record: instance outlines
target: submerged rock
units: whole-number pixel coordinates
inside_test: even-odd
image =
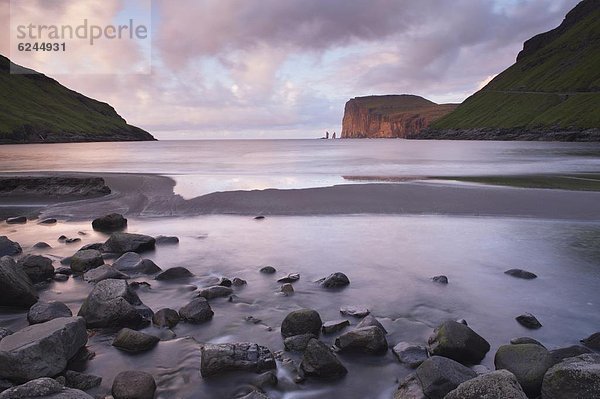
[[[340,272],[336,272],[321,280],[320,279],[320,283],[323,287],[328,288],[339,288],[344,287],[350,284],[350,280],[348,278],[344,273]]]
[[[183,267],[174,267],[169,269],[157,275],[155,279],[164,281],[180,279],[189,278],[194,276],[189,270]]]
[[[541,346],[545,348],[543,344],[536,340],[530,337],[520,337],[516,338],[511,338],[510,343],[515,345],[520,344],[536,344]]]
[[[356,352],[379,355],[387,353],[388,344],[383,331],[379,328],[375,326],[371,326],[360,328],[344,333],[335,340],[335,344],[342,352]]]
[[[127,252],[135,252],[139,253],[155,249],[155,238],[146,235],[125,233],[113,233],[110,237],[104,244],[104,248],[105,252],[110,252],[119,254],[123,254]]]
[[[188,322],[197,324],[201,323],[206,322],[212,319],[214,313],[209,304],[205,298],[196,298],[183,307],[179,311],[179,316],[184,320]]]
[[[260,271],[261,273],[266,274],[272,274],[276,273],[276,269],[274,267],[270,266],[266,266],[260,269]]]
[[[25,216],[19,216],[15,217],[7,218],[6,221],[7,224],[23,224],[27,223],[27,217]]]
[[[517,278],[526,279],[528,280],[537,278],[537,275],[531,272],[520,269],[511,269],[504,272],[506,274]]]
[[[208,300],[221,297],[226,297],[233,294],[233,290],[229,287],[221,286],[217,285],[202,289],[198,294],[198,297],[202,297]]]
[[[247,281],[237,277],[235,277],[232,281],[232,286],[236,287],[240,287],[246,285],[247,285]]]
[[[55,271],[52,260],[46,257],[38,255],[27,255],[17,261],[17,266],[23,269],[33,283],[36,283],[46,281],[50,279],[54,276]]]
[[[111,232],[121,230],[127,228],[127,219],[120,214],[114,213],[93,220],[92,225],[93,229],[98,231],[105,232]]]
[[[172,309],[168,308],[164,308],[157,311],[153,316],[152,320],[154,325],[158,327],[163,327],[172,328],[176,326],[180,321],[180,317],[178,312]]]
[[[444,284],[448,284],[449,281],[448,280],[447,276],[443,275],[438,275],[440,276],[436,276],[432,277],[432,281],[437,283]]]
[[[67,388],[56,380],[51,378],[38,378],[21,385],[8,389],[1,393],[0,394],[0,399],[28,399],[36,398],[59,399],[92,399],[94,398],[81,390],[75,389]]]
[[[156,245],[175,245],[179,243],[179,238],[174,236],[166,236],[160,235],[155,238],[156,242]]]
[[[113,341],[112,346],[128,352],[135,353],[146,351],[152,349],[160,340],[158,337],[138,331],[127,328],[122,328]]]
[[[520,315],[515,318],[521,325],[529,329],[538,329],[542,327],[542,324],[538,321],[536,317],[529,313],[525,313],[521,315]]]
[[[38,242],[32,246],[34,247],[32,248],[39,249],[48,249],[52,248],[48,243],[44,242]]]
[[[104,260],[101,253],[96,250],[91,249],[87,250],[80,250],[71,257],[70,262],[70,266],[73,271],[77,273],[84,273],[90,270],[103,265],[104,264]]]
[[[339,320],[337,320],[324,322],[322,326],[322,330],[323,334],[332,334],[342,330],[343,329],[348,326],[350,326],[350,324],[349,320],[343,319]]]
[[[435,329],[433,334],[429,339],[429,351],[431,355],[444,356],[459,362],[470,363],[479,363],[483,359],[490,348],[490,344],[483,338],[466,325],[451,320],[443,323]]]
[[[30,308],[27,315],[27,318],[30,325],[43,323],[61,317],[72,317],[72,312],[64,303],[56,301],[44,302],[39,301]]]
[[[521,344],[517,345],[504,345],[500,347],[496,353],[494,361],[497,370],[506,369],[515,375],[525,393],[530,397],[535,397],[540,394],[542,382],[545,373],[553,364],[552,357],[547,349],[535,344]]]
[[[12,306],[22,308],[28,308],[37,302],[38,297],[35,289],[30,279],[22,268],[18,267],[12,257],[5,256],[0,259],[0,306]]]
[[[259,373],[276,368],[276,364],[273,355],[268,348],[252,343],[225,343],[223,344],[205,344],[202,349],[201,360],[201,373],[203,377],[208,377],[234,371],[246,371]]]
[[[317,339],[312,339],[308,342],[301,361],[300,368],[301,372],[306,376],[315,377],[320,379],[333,380],[344,377],[348,371],[329,347]]]
[[[428,356],[427,348],[423,345],[416,344],[407,342],[401,342],[394,346],[392,350],[400,362],[405,364],[411,368],[416,368],[426,360]]]
[[[342,315],[351,316],[359,318],[363,318],[370,314],[370,310],[367,308],[363,306],[344,306],[340,308],[340,312]]]
[[[57,219],[53,218],[47,218],[40,221],[39,224],[49,225],[50,224],[56,224],[58,222]]]
[[[482,375],[462,383],[455,389],[446,395],[444,399],[527,399],[526,395],[523,391],[516,378],[513,374],[506,370],[500,370]]]
[[[18,242],[11,241],[7,236],[0,236],[0,257],[7,256],[14,256],[18,255],[22,253],[22,249]]]
[[[299,280],[300,278],[300,274],[296,273],[290,273],[288,275],[278,279],[277,282],[284,283],[292,283]]]
[[[281,335],[285,338],[297,335],[307,334],[311,334],[315,336],[319,335],[322,325],[321,317],[317,311],[310,309],[301,309],[292,312],[287,315],[283,321],[281,327]]]
[[[129,276],[117,270],[111,266],[107,265],[103,265],[99,267],[91,270],[90,270],[85,273],[83,277],[84,281],[91,283],[97,283],[104,280],[111,279],[128,279]]]
[[[579,356],[566,359],[550,368],[544,375],[542,387],[542,398],[547,399],[593,399],[600,398],[600,354],[584,354]]]
[[[294,293],[294,289],[291,283],[284,283],[280,288],[281,293],[282,293],[287,296],[291,295]]]
[[[427,398],[432,399],[442,399],[451,391],[455,389],[464,382],[476,377],[476,373],[470,369],[451,359],[440,356],[433,356],[426,360],[417,368],[416,373],[418,379],[421,383],[423,391]]]
[[[118,374],[113,381],[112,390],[112,396],[116,399],[153,399],[156,391],[156,383],[152,375],[148,373],[140,371],[125,371]]]

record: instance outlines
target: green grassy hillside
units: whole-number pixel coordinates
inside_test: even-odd
[[[562,24],[554,30],[538,35],[526,42],[515,64],[500,74],[481,90],[470,97],[453,112],[433,123],[428,134],[434,134],[436,130],[463,129],[496,129],[500,135],[503,129],[516,129],[542,131],[600,129],[600,0],[584,0],[568,13]]]
[[[0,143],[57,142],[105,141],[154,140],[150,134],[140,129],[127,124],[110,105],[88,98],[61,85],[57,81],[40,74],[10,74],[10,60],[0,55]]]

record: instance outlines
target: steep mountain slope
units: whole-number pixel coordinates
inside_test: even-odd
[[[470,97],[453,112],[433,123],[419,138],[498,139],[595,140],[600,140],[600,0],[584,0],[569,12],[560,26],[550,31],[536,36],[525,42],[523,50],[519,54],[515,64],[500,74],[481,90]]]
[[[67,142],[110,141],[132,141],[155,140],[148,132],[127,124],[110,105],[86,97],[61,85],[56,81],[41,74],[10,74],[10,60],[0,55],[0,143]]]
[[[358,97],[350,100],[346,103],[342,126],[342,138],[403,138],[412,134],[416,134],[431,123],[454,109],[457,105],[451,104],[439,105],[424,98],[413,95],[388,95],[386,96],[378,96]]]

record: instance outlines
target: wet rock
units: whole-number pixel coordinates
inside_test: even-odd
[[[536,344],[545,348],[545,346],[538,341],[530,337],[520,337],[516,338],[511,338],[510,343],[515,345],[522,344]]]
[[[104,261],[100,252],[96,250],[80,250],[72,256],[70,262],[70,266],[73,271],[77,273],[84,273],[90,270],[103,265]]]
[[[151,349],[161,340],[156,336],[137,331],[127,328],[122,328],[114,339],[111,345],[117,348],[128,352],[135,353],[143,352]]]
[[[434,330],[433,334],[429,339],[429,351],[431,355],[444,356],[462,363],[478,363],[484,358],[490,347],[488,342],[469,327],[455,321],[446,321]]]
[[[511,269],[504,272],[506,274],[517,278],[526,279],[528,280],[537,278],[537,275],[531,272],[520,269]]]
[[[246,285],[247,285],[247,281],[237,277],[232,280],[232,285],[235,287],[240,287]]]
[[[346,286],[350,284],[350,282],[348,278],[345,274],[340,272],[336,272],[321,280],[320,279],[320,283],[323,287],[328,288],[341,288]]]
[[[30,325],[44,323],[51,320],[62,317],[72,317],[72,312],[64,303],[56,301],[46,302],[39,301],[30,308],[27,315],[27,318]]]
[[[231,280],[225,277],[222,277],[219,281],[217,285],[225,287],[231,287],[233,284]]]
[[[428,353],[426,347],[422,345],[406,342],[401,342],[392,348],[393,352],[400,362],[405,364],[411,368],[416,368],[425,361],[428,357]]]
[[[367,315],[358,323],[357,328],[361,328],[365,327],[374,326],[380,328],[384,334],[388,333],[386,329],[383,326],[375,317],[371,315]]]
[[[520,315],[515,318],[519,324],[529,329],[538,329],[542,327],[542,324],[538,321],[536,317],[529,313],[525,313],[521,315]]]
[[[81,239],[76,237],[77,238],[67,238],[65,241],[66,244],[71,244],[81,242]]]
[[[150,289],[151,288],[151,284],[147,282],[143,281],[133,281],[129,283],[129,284],[131,288],[136,290],[146,288],[146,289]]]
[[[98,282],[94,287],[82,305],[78,314],[83,317],[86,321],[88,328],[129,327],[136,327],[144,323],[147,317],[152,315],[152,311],[143,304],[137,295],[128,285],[126,281],[115,279],[109,279]]]
[[[64,282],[68,280],[69,278],[69,276],[64,274],[55,274],[53,278],[54,281],[59,282]]]
[[[174,236],[166,236],[160,235],[155,238],[156,240],[156,245],[175,245],[179,243],[179,238]]]
[[[172,309],[168,308],[164,308],[157,311],[154,315],[152,319],[154,325],[158,327],[163,327],[172,328],[176,326],[180,321],[180,317],[178,312]]]
[[[27,217],[23,216],[17,216],[19,217],[15,217],[7,218],[6,221],[7,224],[23,224],[27,223]]]
[[[148,373],[139,371],[125,371],[118,374],[113,381],[112,390],[112,396],[116,399],[153,399],[156,391],[156,383],[152,375]]]
[[[490,373],[492,371],[487,367],[486,366],[479,364],[481,365],[476,365],[470,368],[478,375],[482,375]]]
[[[476,373],[470,369],[451,359],[440,356],[433,356],[426,360],[417,368],[416,373],[418,379],[421,383],[423,391],[427,398],[432,399],[442,399],[451,391],[455,389],[464,382],[476,377]]]
[[[579,356],[566,359],[550,368],[544,375],[542,387],[542,398],[547,399],[593,399],[600,398],[600,354],[584,354]]]
[[[347,374],[347,370],[330,348],[328,346],[316,339],[311,339],[308,343],[303,355],[300,367],[301,372],[306,376],[329,380],[339,379],[343,377]]]
[[[27,255],[17,261],[17,266],[23,269],[33,283],[36,283],[49,280],[53,277],[55,270],[52,264],[52,260],[46,257],[38,255]]]
[[[223,344],[205,344],[202,349],[201,358],[201,373],[203,377],[208,377],[234,371],[246,371],[259,373],[276,368],[276,364],[273,355],[268,348],[252,343],[225,343]]]
[[[294,289],[292,285],[293,284],[287,283],[281,286],[280,290],[284,295],[288,296],[293,294],[294,293]]]
[[[246,394],[241,396],[237,396],[233,399],[268,399],[270,398],[263,393],[258,390],[254,389],[251,390]]]
[[[28,308],[37,302],[38,297],[35,289],[31,281],[23,269],[19,267],[10,256],[0,257],[0,306],[12,306],[22,308]]]
[[[57,219],[53,218],[47,218],[42,220],[38,223],[41,224],[48,225],[52,224],[56,224],[57,223]]]
[[[276,387],[278,384],[278,378],[275,371],[269,371],[259,375],[253,379],[252,384],[255,387],[262,390],[268,387]]]
[[[110,252],[119,254],[123,254],[127,252],[135,252],[139,253],[155,249],[155,238],[146,235],[125,233],[113,233],[110,237],[104,244],[104,248],[105,252]]]
[[[316,338],[313,334],[301,334],[303,335],[298,335],[290,337],[284,339],[284,346],[285,350],[289,351],[302,352],[307,348],[308,343],[311,339]]]
[[[205,298],[196,298],[186,305],[179,310],[179,314],[180,318],[188,322],[197,324],[206,322],[212,319],[214,313],[210,306],[208,302]]]
[[[409,375],[401,381],[397,389],[394,394],[394,399],[427,399],[424,393],[420,382],[415,373]]]
[[[55,269],[55,274],[73,275],[73,271],[70,267],[62,266]]]
[[[356,329],[345,333],[336,338],[335,344],[342,352],[357,352],[376,355],[385,354],[388,348],[388,344],[385,335],[381,329],[373,326]]]
[[[198,293],[198,297],[202,297],[208,300],[221,297],[226,297],[233,294],[233,290],[229,287],[219,286],[211,286],[203,289]]]
[[[0,399],[30,399],[35,398],[58,399],[93,399],[93,397],[80,390],[67,388],[53,378],[38,378],[21,385],[8,389],[0,394]]]
[[[113,267],[118,270],[124,271],[128,271],[135,270],[139,267],[143,259],[140,255],[135,252],[127,252],[122,255],[113,262]]]
[[[277,282],[284,283],[292,283],[299,280],[300,278],[300,274],[296,273],[291,273],[286,276],[278,279]]]
[[[540,394],[542,382],[545,373],[553,364],[552,357],[547,349],[535,344],[522,344],[518,345],[504,345],[500,347],[496,353],[494,361],[496,370],[505,369],[514,374],[528,397],[535,397]]]
[[[22,249],[18,242],[11,241],[7,236],[0,236],[0,257],[7,256],[14,256],[18,255],[22,253]]]
[[[187,269],[183,267],[174,267],[170,268],[156,276],[156,280],[168,281],[171,280],[181,279],[193,277],[193,274]]]
[[[274,267],[270,266],[266,266],[260,269],[261,274],[262,273],[267,274],[272,274],[276,273],[276,269]]]
[[[448,284],[448,280],[447,276],[443,275],[438,275],[440,276],[436,276],[432,277],[432,281],[441,284]]]
[[[117,270],[111,266],[107,265],[104,265],[88,271],[84,274],[83,279],[88,282],[94,284],[104,280],[111,279],[128,279],[129,276]]]
[[[555,349],[550,351],[550,354],[552,358],[553,364],[558,363],[567,358],[581,356],[579,355],[591,353],[593,352],[591,350],[583,346],[577,345]]]
[[[527,399],[526,395],[523,391],[514,375],[508,371],[504,370],[500,370],[485,374],[464,382],[445,396],[445,399],[491,399],[495,398],[502,399]]]
[[[63,242],[67,240],[67,237],[64,235],[60,235],[62,236],[59,236],[57,240],[60,242]]]
[[[13,331],[9,329],[1,327],[0,328],[0,341],[4,338],[14,333],[13,332]]]
[[[600,332],[597,332],[580,341],[582,343],[586,346],[594,350],[599,351],[600,351]]]
[[[39,242],[35,244],[34,243],[33,248],[38,249],[47,249],[52,248],[48,243],[44,242]]]
[[[263,215],[257,215],[259,216],[255,216],[254,219],[255,220],[264,220],[266,217]]]
[[[89,250],[91,249],[101,251],[103,250],[103,243],[90,243],[92,244],[87,244],[81,247],[80,250]]]
[[[310,309],[301,309],[292,312],[287,315],[283,321],[281,327],[281,335],[285,338],[297,335],[308,334],[312,334],[315,336],[319,335],[322,324],[321,317],[317,311]]]
[[[64,373],[65,381],[65,386],[76,389],[80,390],[85,391],[92,389],[100,385],[102,381],[102,377],[94,375],[77,372],[75,371],[68,370]]]
[[[350,326],[350,324],[349,320],[343,319],[339,320],[337,320],[324,322],[322,326],[322,330],[323,334],[331,334],[335,333],[344,329],[345,327]]]
[[[0,343],[0,378],[5,378],[17,381],[26,381],[42,377],[50,377],[59,374],[66,368],[68,360],[72,358],[87,342],[87,334],[85,322],[82,318],[58,318],[44,323],[32,325],[4,338]]]
[[[464,319],[458,319],[455,321],[466,326],[468,326],[468,322]]]
[[[351,316],[359,318],[363,318],[370,314],[370,310],[367,308],[363,306],[344,306],[340,308],[340,312],[342,315]]]
[[[105,232],[111,232],[121,230],[127,228],[127,219],[121,215],[116,213],[113,213],[93,220],[92,225],[93,229],[98,231]]]

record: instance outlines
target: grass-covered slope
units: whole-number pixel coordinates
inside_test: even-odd
[[[61,85],[56,81],[41,74],[10,74],[11,63],[6,57],[0,56],[0,143],[65,142],[154,140],[152,136],[141,129],[127,124],[110,105],[88,98]]]
[[[561,139],[561,135],[556,133],[564,132],[562,139],[600,139],[600,133],[594,131],[600,130],[600,0],[584,0],[568,13],[561,25],[553,30],[536,36],[526,42],[515,64],[500,74],[481,90],[470,97],[453,112],[433,123],[426,135],[431,137],[466,138],[539,138]]]

